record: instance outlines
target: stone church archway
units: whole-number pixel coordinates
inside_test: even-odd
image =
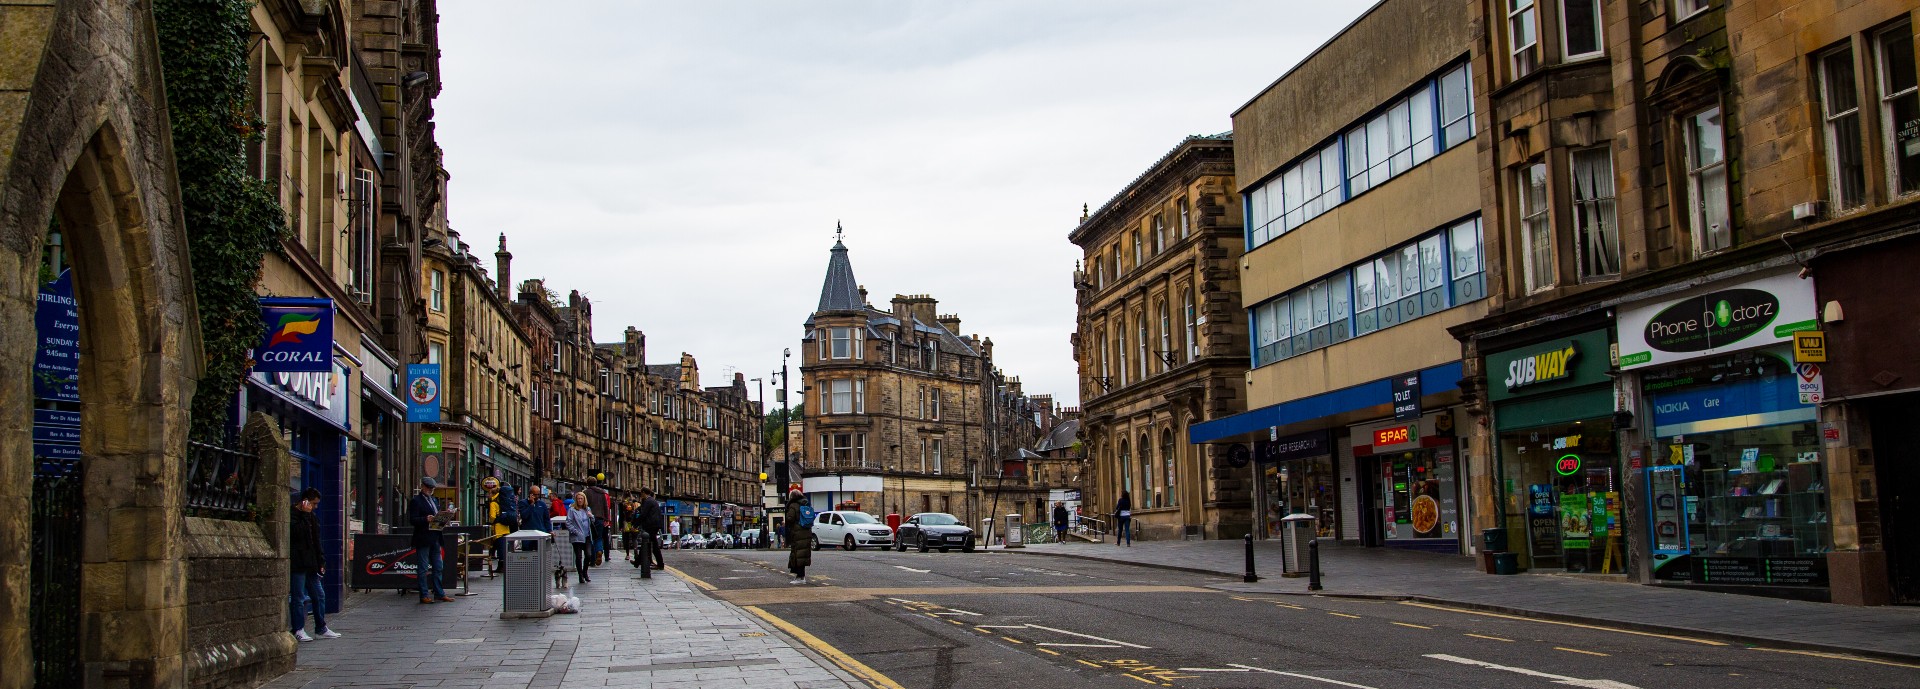
[[[79,304],[81,496],[85,518],[68,536],[78,540],[80,599],[77,658],[83,685],[181,686],[187,629],[181,469],[187,435],[187,408],[199,370],[198,330],[150,9],[145,4],[84,0],[51,5],[0,7],[0,25],[9,26],[9,48],[30,55],[32,45],[42,46],[38,62],[0,61],[0,104],[0,266],[0,323],[33,323],[49,225],[57,222],[73,271],[75,301]],[[37,342],[33,328],[7,327],[0,337],[0,500],[0,656],[12,660],[30,657],[32,491],[34,470],[32,374]],[[0,688],[31,686],[33,663],[0,662]]]

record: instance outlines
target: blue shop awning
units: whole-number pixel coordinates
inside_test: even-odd
[[[1189,442],[1194,444],[1214,442],[1227,438],[1308,421],[1347,412],[1391,403],[1391,380],[1384,378],[1366,383],[1248,411],[1238,414],[1193,425],[1189,429]],[[1456,390],[1463,375],[1463,363],[1456,361],[1420,370],[1421,396],[1425,397]]]

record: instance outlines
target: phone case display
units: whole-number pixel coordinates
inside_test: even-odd
[[[1824,554],[1832,549],[1823,461],[1814,447],[1812,424],[1792,424],[1661,439],[1667,464],[1649,469],[1649,516],[1656,578],[1669,581],[1745,585],[1823,585],[1827,582]]]

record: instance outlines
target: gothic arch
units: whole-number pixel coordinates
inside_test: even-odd
[[[0,74],[13,83],[30,84],[23,98],[1,106],[0,143],[11,144],[0,173],[0,323],[34,323],[41,257],[50,224],[57,218],[72,261],[79,315],[84,521],[80,526],[80,579],[124,595],[83,595],[80,612],[80,658],[88,673],[121,672],[137,685],[182,686],[187,635],[181,469],[187,430],[187,408],[200,367],[197,323],[151,11],[145,4],[77,0],[9,12],[43,14],[18,25],[43,29],[8,38],[12,49],[36,51],[41,57],[18,73]],[[0,636],[0,658],[29,659],[30,541],[33,475],[31,374],[37,341],[32,328],[13,328],[0,348],[0,414],[0,549]],[[32,680],[31,662],[0,662],[0,687],[26,686]]]

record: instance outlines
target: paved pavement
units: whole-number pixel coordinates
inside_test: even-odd
[[[828,550],[815,553],[809,586],[787,586],[782,553],[725,550],[681,554],[676,562],[686,573],[716,588],[712,595],[766,612],[850,657],[885,689],[1108,689],[1147,685],[1185,689],[1553,689],[1570,685],[1592,689],[1746,689],[1823,689],[1834,688],[1912,689],[1920,685],[1920,664],[1748,646],[1678,635],[1658,635],[1583,624],[1545,621],[1410,602],[1270,595],[1221,590],[1228,577],[994,550],[974,554]]]
[[[1610,626],[1788,648],[1856,654],[1907,661],[1920,661],[1920,607],[1859,607],[1633,584],[1620,578],[1552,574],[1486,575],[1472,558],[1352,546],[1322,546],[1323,590],[1318,595],[1418,601],[1554,620],[1605,624]],[[1235,583],[1217,584],[1213,588],[1264,594],[1309,595],[1305,578],[1282,578],[1279,541],[1255,542],[1258,583],[1237,583],[1245,569],[1243,541],[1210,541],[1142,541],[1129,548],[1106,543],[1031,544],[1023,550],[1031,554],[1082,558],[1233,577]]]
[[[593,582],[575,585],[584,611],[541,619],[500,620],[501,579],[473,579],[474,597],[456,597],[456,602],[420,605],[415,596],[383,592],[350,595],[343,611],[328,621],[344,638],[300,644],[297,670],[265,686],[271,689],[481,687],[534,689],[614,686],[671,689],[703,687],[785,687],[795,689],[842,689],[865,686],[788,635],[735,605],[709,597],[669,571],[648,580],[638,579],[638,571],[623,563],[592,571]]]

